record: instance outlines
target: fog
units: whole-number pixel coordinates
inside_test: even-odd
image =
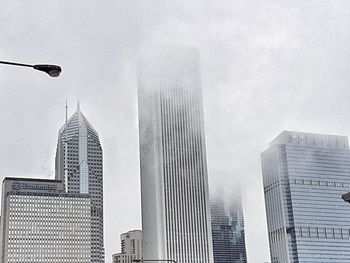
[[[346,0],[298,1],[257,0],[215,1],[179,0],[55,1],[13,1],[0,1],[0,60],[28,63],[49,63],[61,65],[64,70],[58,79],[32,69],[0,65],[0,111],[2,116],[0,143],[0,177],[13,176],[54,178],[54,158],[58,132],[65,119],[65,100],[68,99],[70,116],[75,110],[79,98],[82,111],[99,134],[104,151],[105,233],[106,262],[111,262],[111,255],[120,249],[119,235],[123,232],[141,227],[139,171],[136,64],[139,51],[146,44],[158,42],[194,46],[200,51],[200,61],[209,170],[233,171],[231,176],[241,181],[243,203],[246,225],[247,260],[251,263],[269,261],[269,256],[260,162],[260,154],[282,130],[290,130],[349,135],[350,63],[350,2]]]

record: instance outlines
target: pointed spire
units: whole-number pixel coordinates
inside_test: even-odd
[[[65,108],[66,112],[65,121],[65,144],[64,148],[65,154],[66,157],[68,156],[68,131],[67,133],[68,125],[68,103],[66,98],[66,104]],[[64,164],[64,170],[65,178],[64,176],[65,188],[67,194],[68,192],[68,158],[66,158],[65,157]]]
[[[65,121],[67,126],[68,114],[68,102],[66,98],[66,103],[65,107],[66,113],[65,111],[66,115],[65,113]]]
[[[77,109],[74,113],[69,119],[68,116],[68,103],[66,99],[66,106],[65,104],[66,114],[66,120],[65,124],[61,127],[60,132],[62,135],[63,141],[64,139],[68,140],[69,139],[64,137],[68,137],[70,136],[70,133],[69,132],[65,133],[66,129],[69,130],[76,129],[73,127],[77,122],[80,128],[81,125],[85,125],[90,128],[88,129],[91,131],[98,137],[98,135],[94,128],[92,126],[81,111],[80,110],[80,103],[81,102],[77,101]],[[70,124],[73,123],[73,126]]]

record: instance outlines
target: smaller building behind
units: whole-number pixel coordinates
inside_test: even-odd
[[[245,241],[244,220],[243,211],[240,188],[238,182],[234,185],[230,185],[228,190],[226,186],[218,189],[210,193],[210,201],[211,217],[212,235],[213,249],[214,263],[247,263],[247,259]]]
[[[143,257],[143,240],[142,231],[140,230],[132,230],[125,233],[121,234],[120,238],[121,240],[121,252],[116,254],[112,255],[113,263],[132,263],[134,259],[142,259]]]

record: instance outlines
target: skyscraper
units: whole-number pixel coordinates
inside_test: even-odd
[[[212,247],[208,190],[207,166],[203,116],[203,108],[199,66],[199,54],[196,49],[179,47],[163,47],[146,54],[141,63],[138,82],[140,148],[142,220],[144,243],[144,258],[159,259],[175,259],[178,263],[193,262],[212,263]]]
[[[6,177],[3,181],[2,186],[1,237],[0,262],[5,263],[59,263],[63,262],[72,263],[91,263],[91,232],[90,199],[88,194],[70,193],[65,193],[64,185],[61,181],[42,179],[18,178],[12,178]]]
[[[223,188],[222,191],[210,192],[211,222],[212,230],[213,247],[214,263],[246,263],[247,261],[245,242],[244,221],[243,211],[240,190],[237,188],[232,187],[230,192],[226,192]]]
[[[350,185],[350,155],[348,138],[344,136],[339,136],[298,132],[284,131],[271,143],[269,148],[261,155],[265,200],[268,228],[271,259],[271,263],[284,262],[288,263],[317,262],[345,263],[350,261],[350,206],[341,199],[342,194],[349,191]]]
[[[134,258],[135,259],[142,259],[143,257],[143,242],[142,231],[140,230],[132,230],[125,233],[121,234],[120,238],[121,240],[121,253],[117,253],[112,256],[113,262],[114,263],[133,263]]]
[[[104,263],[103,224],[103,175],[102,148],[100,143],[98,134],[88,121],[81,111],[78,103],[78,109],[67,122],[59,131],[56,155],[56,180],[64,180],[68,193],[75,193],[90,194],[91,200],[91,259],[93,263]]]

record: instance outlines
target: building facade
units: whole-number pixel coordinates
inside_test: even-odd
[[[212,262],[212,247],[208,190],[207,164],[204,128],[202,95],[199,66],[199,52],[193,48],[175,47],[159,47],[155,51],[147,53],[141,60],[138,81],[140,149],[142,216],[142,220],[144,243],[144,258],[169,259],[175,260],[179,263],[192,262],[198,262],[207,263]]]
[[[90,199],[88,194],[67,194],[64,190],[64,184],[60,181],[39,179],[17,178],[4,178],[2,186],[1,235],[1,242],[0,259],[2,263],[59,263],[63,262],[72,263],[91,263],[91,232]]]
[[[230,194],[228,194],[223,191],[212,193],[210,193],[211,222],[212,230],[213,249],[214,263],[247,263],[247,259],[245,242],[244,221],[243,211],[240,191],[236,189]]]
[[[104,263],[104,257],[103,212],[103,163],[102,148],[100,143],[98,134],[82,113],[78,104],[77,110],[67,122],[59,131],[56,153],[56,157],[55,176],[57,180],[61,180],[65,182],[66,190],[69,193],[76,193],[89,194],[91,198],[91,244],[91,257],[93,263]]]
[[[134,258],[135,259],[142,259],[143,257],[143,238],[142,231],[140,230],[132,230],[125,233],[121,234],[120,238],[121,240],[121,253],[117,253],[112,256],[113,262],[114,263],[133,263]]]
[[[284,131],[271,143],[269,148],[261,154],[262,169],[270,249],[271,263],[318,263],[323,262],[342,263],[349,262],[350,256],[350,206],[341,199],[341,195],[350,190],[350,151],[347,137],[330,135]]]

